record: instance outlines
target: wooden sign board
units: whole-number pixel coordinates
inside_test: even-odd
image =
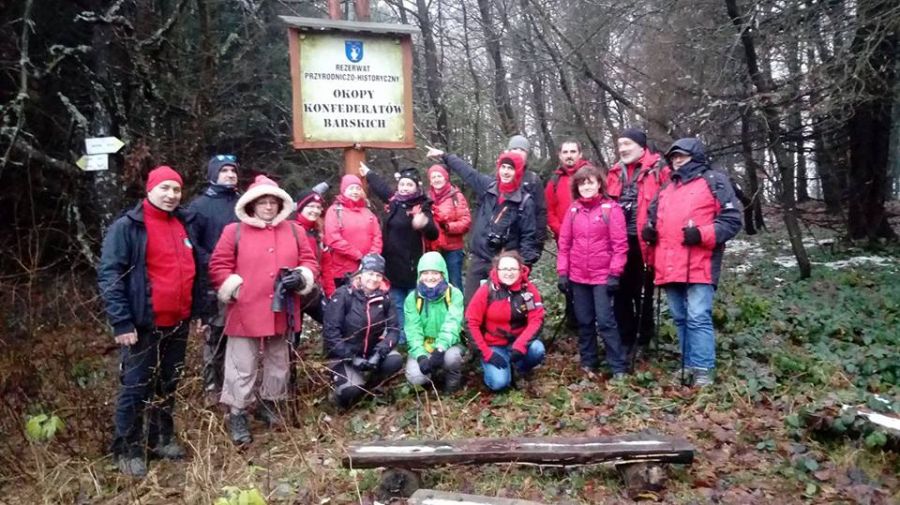
[[[412,102],[412,47],[411,34],[418,30],[410,26],[380,23],[354,22],[281,16],[288,25],[293,104],[293,146],[298,149],[351,147],[400,149],[414,148]]]

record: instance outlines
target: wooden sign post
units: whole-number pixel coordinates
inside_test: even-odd
[[[282,16],[289,29],[289,44],[293,99],[293,144],[296,149],[344,148],[345,173],[358,174],[359,163],[365,160],[365,148],[414,149],[412,102],[412,35],[418,29],[407,25]],[[357,5],[357,15],[367,15],[367,5]],[[339,9],[331,8],[330,16],[339,15]]]

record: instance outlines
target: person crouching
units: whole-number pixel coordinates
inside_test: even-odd
[[[403,358],[395,349],[399,336],[396,314],[384,280],[385,261],[382,255],[371,253],[363,256],[358,270],[348,283],[338,288],[326,306],[323,332],[324,350],[333,378],[330,400],[339,408],[344,409],[351,407],[367,392],[371,391],[399,371],[403,364]]]
[[[473,296],[465,312],[466,322],[471,335],[482,356],[483,364],[484,382],[491,391],[500,391],[511,385],[513,379],[511,366],[515,365],[522,377],[527,378],[533,368],[544,360],[545,348],[539,336],[545,313],[539,291],[528,279],[529,269],[516,251],[507,251],[499,254],[495,259],[487,282],[481,285]]]
[[[405,371],[407,379],[413,385],[424,385],[438,376],[442,376],[444,393],[452,393],[460,388],[462,376],[461,372],[463,348],[460,344],[463,316],[463,294],[458,288],[449,284],[447,264],[441,253],[433,251],[423,255],[418,262],[417,271],[419,279],[416,289],[406,298],[404,306],[405,317],[404,325],[409,353]]]

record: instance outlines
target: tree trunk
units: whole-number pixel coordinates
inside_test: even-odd
[[[792,148],[794,152],[796,179],[796,197],[798,202],[804,202],[809,200],[807,185],[806,152],[804,145],[804,129],[801,111],[805,104],[800,94],[799,85],[800,79],[793,78],[791,89],[792,94],[791,101],[792,103],[788,121],[788,127],[790,132]],[[787,64],[789,75],[794,76],[802,76],[800,61],[800,42],[795,38],[787,49]]]
[[[501,51],[500,37],[494,27],[492,8],[492,2],[488,0],[477,0],[480,12],[486,47],[494,68],[494,98],[500,123],[500,129],[507,138],[519,132],[514,111],[512,107],[508,85],[506,70]]]
[[[474,56],[471,50],[471,45],[469,35],[468,20],[468,16],[465,2],[462,2],[463,40],[464,48],[466,54],[467,68],[473,83],[476,116],[472,122],[473,128],[474,147],[472,149],[472,163],[475,168],[479,166],[481,139],[481,131],[480,127],[481,123],[481,111],[482,107],[480,91],[482,88],[479,75],[474,66]]]
[[[448,115],[442,99],[443,86],[441,70],[438,64],[437,48],[435,43],[433,27],[431,22],[427,3],[423,0],[416,0],[419,25],[421,30],[424,49],[424,55],[426,75],[425,82],[430,105],[435,117],[435,128],[429,135],[431,141],[434,145],[449,146],[449,134]]]
[[[850,165],[848,231],[851,239],[868,239],[871,243],[880,238],[897,238],[890,225],[885,209],[884,186],[889,184],[888,167],[891,125],[898,40],[896,30],[888,25],[887,12],[896,5],[890,0],[873,0],[859,4],[857,33],[852,44],[851,54],[861,57],[866,54],[868,74],[859,76],[862,100],[857,105],[848,123],[850,138]]]
[[[759,182],[758,175],[759,166],[754,157],[753,153],[752,128],[752,113],[749,107],[744,107],[741,114],[741,135],[742,153],[744,161],[748,191],[747,197],[751,200],[749,205],[745,205],[744,213],[745,229],[748,235],[752,235],[765,228],[765,224],[762,213],[762,193]]]
[[[543,142],[542,157],[550,157],[557,151],[550,129],[546,104],[547,100],[544,92],[541,74],[537,72],[534,61],[537,56],[537,50],[533,42],[532,24],[525,20],[522,32],[521,43],[524,50],[523,59],[523,64],[528,77],[532,93],[533,106]],[[521,0],[522,12],[527,12],[527,0]]]
[[[777,106],[772,103],[772,91],[774,87],[770,74],[760,71],[751,25],[739,11],[735,0],[724,0],[730,18],[740,34],[741,42],[744,50],[745,60],[750,78],[758,92],[763,115],[765,120],[764,125],[770,148],[780,172],[782,188],[780,194],[784,219],[793,251],[798,263],[801,279],[808,278],[811,274],[811,265],[802,241],[802,233],[800,229],[794,195],[794,175],[793,166],[783,143],[783,132]]]

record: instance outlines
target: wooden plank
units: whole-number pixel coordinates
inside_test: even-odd
[[[543,503],[518,499],[489,497],[425,489],[418,489],[407,501],[407,505],[545,505]]]
[[[688,441],[647,434],[636,434],[624,436],[591,438],[556,438],[552,437],[520,438],[466,439],[452,441],[434,440],[409,440],[351,444],[342,462],[345,468],[393,467],[419,469],[442,465],[456,465],[502,463],[512,463],[563,466],[591,464],[608,464],[615,465],[646,462],[681,463],[692,463],[694,448]]]
[[[327,31],[331,30],[353,32],[385,33],[390,34],[404,33],[405,34],[416,34],[420,32],[418,27],[411,25],[388,23],[335,20],[329,19],[288,16],[278,16],[284,23],[291,27],[303,30],[318,30]]]

